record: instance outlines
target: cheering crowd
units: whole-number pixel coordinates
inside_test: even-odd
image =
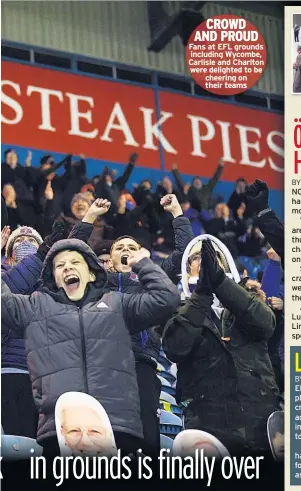
[[[41,158],[40,167],[32,167],[30,151],[24,164],[19,163],[16,150],[8,149],[2,165],[2,424],[4,433],[37,439],[47,457],[59,454],[54,415],[56,402],[63,393],[71,391],[85,392],[101,402],[109,417],[117,445],[124,453],[134,453],[141,447],[145,455],[156,456],[161,448],[158,413],[161,383],[157,375],[157,364],[161,345],[169,360],[177,364],[176,401],[183,408],[184,429],[201,429],[217,437],[232,454],[259,454],[270,450],[266,427],[269,415],[282,407],[284,354],[283,295],[284,239],[283,225],[268,205],[269,189],[265,182],[247,183],[243,177],[238,179],[227,203],[213,192],[226,164],[220,160],[213,176],[205,185],[197,175],[189,184],[184,182],[176,166],[172,170],[172,179],[166,175],[154,190],[151,181],[145,180],[130,190],[126,185],[135,168],[138,155],[133,153],[121,177],[105,166],[100,175],[88,179],[84,155],[77,161],[70,155],[57,164],[51,154]],[[184,251],[193,238],[205,233],[216,237],[229,249],[241,277],[240,284],[229,277],[210,240],[204,240],[201,252],[190,259],[190,273],[196,275],[197,280],[189,298],[181,292],[181,264]]]

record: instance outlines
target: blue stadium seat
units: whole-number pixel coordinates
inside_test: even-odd
[[[26,460],[32,457],[42,456],[43,450],[41,446],[37,444],[36,440],[30,438],[17,436],[13,435],[9,435],[1,434],[1,455],[4,461],[13,460]],[[33,448],[34,452],[31,451]]]
[[[170,412],[163,410],[161,410],[160,419],[160,433],[164,435],[177,435],[183,428],[181,419],[177,416],[173,414]]]
[[[177,366],[174,362],[169,369],[169,373],[173,375],[176,380],[177,377]]]
[[[168,454],[171,455],[172,455],[173,443],[173,439],[162,434],[160,436],[160,445],[161,449],[169,449],[172,451]]]
[[[177,404],[175,398],[171,395],[163,390],[162,389],[160,396],[160,400],[162,400],[170,403],[171,404],[175,405]]]
[[[176,405],[170,404],[170,403],[163,400],[160,400],[160,409],[163,410],[170,412],[180,417],[182,416],[182,411],[180,407]]]
[[[267,259],[265,258],[258,260],[249,257],[243,256],[239,256],[239,261],[245,266],[248,271],[249,277],[252,279],[257,279],[257,277],[258,273],[263,271],[267,262]]]
[[[161,350],[159,357],[159,362],[164,368],[167,372],[172,364],[166,357],[164,353]]]
[[[166,379],[161,376],[161,373],[160,376],[158,372],[157,376],[161,382],[162,386],[163,388],[164,386],[164,390],[164,391],[168,392],[165,388],[171,388],[171,386],[170,382],[166,380]]]
[[[175,388],[171,386],[170,381],[169,383],[166,379],[159,375],[157,375],[157,376],[161,382],[162,386],[164,392],[166,392],[173,396],[175,396],[176,392]]]
[[[164,371],[165,371],[165,368],[162,364],[158,363],[157,364],[157,369],[159,372]]]
[[[176,383],[176,379],[169,371],[163,370],[159,372],[161,377],[165,378],[171,385],[173,385],[175,381]]]
[[[171,412],[176,415],[181,416],[182,414],[182,409],[178,406],[174,397],[167,393],[163,391],[161,391],[160,398],[160,408],[167,411]]]

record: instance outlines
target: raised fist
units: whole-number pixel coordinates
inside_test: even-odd
[[[174,217],[174,218],[178,216],[183,214],[183,213],[177,198],[174,194],[168,194],[161,198],[160,203],[164,210],[170,212]]]
[[[111,204],[111,202],[105,199],[98,198],[93,202],[82,221],[87,222],[93,224],[99,216],[106,214],[110,208]]]
[[[135,164],[137,160],[138,156],[138,154],[136,153],[132,153],[130,156],[130,162],[131,164]]]
[[[110,210],[111,202],[105,199],[104,199],[99,198],[95,200],[90,207],[87,213],[94,214],[97,216],[99,216],[103,215],[108,212],[109,208]]]
[[[130,256],[129,257],[127,261],[127,264],[132,267],[133,266],[139,262],[141,260],[145,258],[150,258],[150,253],[147,249],[143,248],[140,249],[140,250],[134,253]]]

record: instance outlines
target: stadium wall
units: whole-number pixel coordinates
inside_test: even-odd
[[[132,151],[139,153],[139,162],[129,184],[136,183],[148,177],[155,185],[175,162],[188,183],[193,175],[200,175],[205,181],[213,174],[221,156],[228,162],[216,191],[227,199],[233,190],[235,180],[242,176],[251,181],[257,178],[265,179],[271,188],[271,205],[283,218],[283,116],[271,111],[252,108],[222,100],[211,100],[162,89],[155,84],[146,86],[139,84],[86,75],[10,61],[2,61],[2,151],[11,146],[18,150],[21,162],[25,160],[28,148],[34,150],[34,165],[38,165],[40,157],[46,153],[51,153],[58,159],[67,153],[72,153],[77,156],[83,152],[86,156],[89,177],[100,174],[104,162],[121,173]]]
[[[175,37],[160,53],[148,51],[150,40],[148,24],[147,2],[141,1],[112,2],[106,1],[97,2],[51,1],[22,1],[16,2],[2,1],[2,39],[93,57],[178,75],[187,75],[185,60],[185,50],[179,36]],[[284,94],[283,69],[284,51],[283,34],[283,20],[264,13],[252,12],[246,9],[223,5],[210,1],[205,4],[202,11],[205,18],[226,13],[242,16],[254,24],[262,33],[266,41],[268,53],[268,63],[263,75],[253,90],[257,92],[280,95]],[[178,12],[184,2],[165,2],[167,12],[172,15]],[[237,4],[243,6],[243,2]]]

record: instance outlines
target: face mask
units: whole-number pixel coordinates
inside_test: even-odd
[[[127,210],[128,210],[130,211],[134,209],[135,207],[134,203],[130,201],[126,201],[126,206]]]
[[[24,258],[25,257],[31,254],[35,254],[37,251],[37,246],[26,240],[24,241],[15,247],[14,251],[15,257],[18,262]]]
[[[202,183],[196,183],[193,185],[195,189],[200,190],[202,187]]]

